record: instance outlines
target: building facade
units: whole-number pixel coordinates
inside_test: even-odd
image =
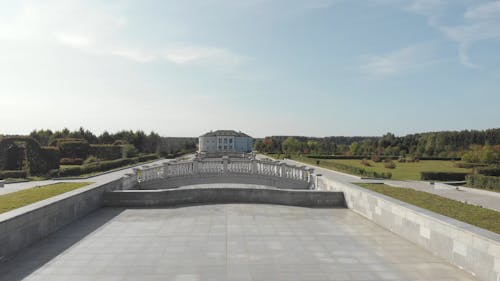
[[[233,130],[218,130],[209,132],[199,137],[199,147],[198,152],[202,153],[211,154],[220,154],[243,153],[248,153],[252,152],[253,138],[242,132],[237,132]]]

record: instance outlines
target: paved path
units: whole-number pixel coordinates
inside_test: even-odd
[[[320,173],[324,177],[338,181],[352,183],[366,183],[381,182],[391,186],[405,188],[410,188],[434,194],[451,199],[476,205],[495,210],[500,211],[500,193],[482,190],[477,190],[470,188],[459,187],[459,190],[455,187],[449,186],[440,187],[436,185],[432,185],[428,182],[418,181],[377,180],[373,180],[361,179],[360,177],[347,174],[320,167],[310,165],[296,161],[287,159],[283,161],[290,164],[308,166],[314,168],[316,173]],[[259,155],[261,159],[267,157],[265,156]]]
[[[477,281],[469,274],[436,257],[414,244],[346,209],[315,209],[270,205],[234,204],[206,205],[167,209],[123,209],[103,208],[76,222],[22,251],[11,260],[0,264],[0,280],[11,281],[25,280],[82,281],[175,280],[259,281],[264,280],[309,281],[332,280],[400,280],[411,281],[434,280]]]
[[[33,181],[18,183],[5,184],[3,188],[0,188],[0,195],[2,195],[21,190],[55,183],[62,182],[88,182],[101,183],[103,184],[117,179],[122,177],[127,173],[131,173],[134,167],[125,169],[105,174],[96,176],[86,179],[71,179],[53,180]],[[172,161],[172,159],[162,159],[157,161],[146,164],[142,164],[137,166],[147,165],[160,164],[168,161]]]

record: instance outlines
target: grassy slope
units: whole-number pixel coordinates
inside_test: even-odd
[[[59,183],[38,187],[23,190],[3,195],[0,196],[0,213],[2,213],[34,203],[66,192],[91,184],[92,183],[86,182],[81,183]]]
[[[471,172],[471,169],[466,169],[454,167],[451,161],[426,160],[412,163],[399,163],[395,160],[396,168],[394,169],[386,169],[383,162],[377,163],[370,160],[371,167],[361,165],[361,160],[327,159],[320,159],[320,167],[328,168],[334,170],[340,170],[328,164],[334,162],[362,168],[368,171],[374,171],[379,173],[386,172],[392,173],[392,179],[399,180],[420,180],[420,172],[423,171],[448,172]],[[313,159],[305,157],[297,158],[299,157],[292,157],[292,159],[306,163],[316,165],[316,159]]]
[[[465,222],[469,224],[495,232],[500,234],[500,212],[464,203],[428,193],[411,189],[393,187],[382,184],[358,184],[358,185],[405,202],[440,214],[446,216]]]

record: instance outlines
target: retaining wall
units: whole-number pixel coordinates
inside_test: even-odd
[[[319,190],[328,190],[343,191],[348,208],[362,215],[370,220],[419,245],[436,255],[461,268],[484,281],[500,281],[500,235],[426,210],[351,184],[338,182],[321,177],[318,181]]]
[[[171,177],[163,179],[151,180],[144,182],[142,182],[137,186],[141,189],[164,189],[201,184],[225,183],[246,184],[269,186],[286,189],[309,189],[310,183],[303,181],[299,181],[291,179],[269,176],[246,174],[238,174],[234,173],[232,174],[204,174],[192,176],[185,176]]]
[[[50,234],[60,229],[64,226],[76,220],[101,207],[103,192],[121,188],[122,179],[120,179],[101,185],[94,184],[53,197],[6,213],[0,214],[0,260],[4,259],[25,247],[40,240]]]
[[[274,204],[299,206],[310,207],[345,207],[345,202],[343,192],[299,190],[288,190],[269,188],[205,187],[188,187],[184,188],[161,190],[122,190],[104,193],[104,206],[119,207],[142,207],[165,206],[171,206],[191,204],[198,204],[241,203],[251,203]]]

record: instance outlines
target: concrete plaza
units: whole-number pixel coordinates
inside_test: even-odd
[[[47,238],[24,250],[9,261],[0,262],[0,280],[73,280],[238,280],[422,280],[445,281],[476,280],[467,273],[347,209],[316,209],[271,205],[235,204],[205,205],[159,209],[127,209],[103,208],[51,235]]]

